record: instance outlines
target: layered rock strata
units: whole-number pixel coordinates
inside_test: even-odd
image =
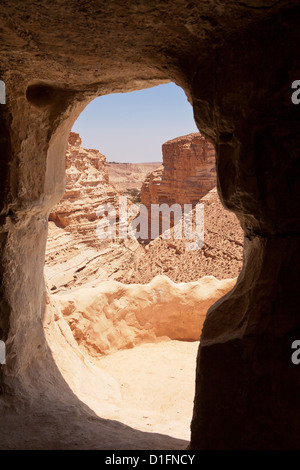
[[[63,196],[66,140],[72,125],[87,104],[95,97],[146,88],[172,80],[182,87],[191,103],[198,128],[213,140],[216,150],[218,189],[223,204],[238,215],[245,233],[245,262],[236,288],[211,308],[204,324],[198,356],[190,449],[299,449],[300,370],[291,360],[291,345],[299,336],[300,220],[299,213],[299,108],[292,101],[292,83],[299,79],[299,0],[224,2],[209,0],[203,2],[157,1],[154,8],[146,2],[103,1],[99,11],[99,2],[53,1],[49,9],[45,2],[2,0],[1,22],[1,78],[6,84],[6,104],[0,105],[1,153],[1,225],[0,250],[1,296],[0,339],[7,343],[6,364],[0,366],[1,418],[1,449],[78,449],[78,442],[82,449],[178,449],[179,441],[153,433],[140,433],[130,427],[96,417],[75,396],[63,379],[45,340],[44,321],[46,296],[43,276],[48,217],[51,207]]]
[[[49,217],[49,222],[45,274],[50,288],[53,292],[65,288],[86,283],[92,280],[97,281],[113,276],[117,272],[122,270],[122,266],[130,262],[133,251],[139,248],[138,242],[134,239],[120,240],[100,239],[97,234],[97,227],[100,219],[98,211],[100,207],[106,208],[110,205],[115,208],[117,221],[119,206],[119,194],[114,186],[110,184],[106,163],[106,157],[97,150],[82,148],[79,134],[71,132],[69,138],[66,154],[66,188],[63,198],[52,210]]]
[[[106,157],[97,150],[93,149],[84,149],[79,134],[71,132],[69,136],[68,144],[66,152],[66,186],[64,195],[60,202],[53,208],[49,216],[49,221],[53,222],[58,226],[62,228],[68,228],[68,232],[85,232],[92,222],[96,220],[96,211],[100,204],[107,203],[115,204],[118,194],[115,188],[109,184],[109,179],[106,164]]]
[[[167,204],[170,208],[173,204],[178,204],[182,207],[188,204],[193,208],[206,193],[216,186],[215,150],[213,144],[199,133],[192,133],[185,136],[179,137],[166,142],[162,145],[163,163],[160,167],[149,174],[143,184],[141,192],[141,203],[148,208],[148,240],[153,239],[164,232],[164,226],[169,224],[169,215],[155,207],[155,205]],[[176,223],[176,217],[171,212],[171,224]]]
[[[199,341],[202,327],[207,309],[234,286],[236,279],[230,279],[218,280],[212,276],[205,276],[199,282],[181,283],[175,283],[166,276],[158,276],[145,285],[137,284],[127,285],[114,281],[101,282],[95,287],[86,287],[77,289],[72,292],[54,296],[59,310],[69,326],[80,349],[92,358],[96,358],[146,342],[153,342],[164,338],[187,341]]]
[[[199,133],[192,133],[185,136],[179,137],[166,142],[162,146],[163,163],[160,167],[149,174],[142,186],[141,195],[141,201],[145,205],[166,203],[170,205],[176,203],[181,205],[186,204],[190,204],[194,205],[198,203],[200,198],[207,194],[209,190],[216,186],[215,150],[213,144]]]
[[[49,288],[55,292],[85,285],[95,286],[101,280],[113,279],[124,283],[148,283],[157,275],[165,274],[175,282],[184,282],[195,281],[206,275],[212,275],[219,279],[233,278],[237,276],[242,266],[243,236],[241,227],[235,215],[224,209],[220,202],[216,189],[211,190],[200,202],[204,205],[204,249],[186,250],[186,239],[175,239],[172,230],[169,239],[157,238],[148,245],[141,244],[134,238],[118,239],[99,239],[97,235],[97,226],[99,222],[96,209],[103,204],[110,204],[116,208],[116,216],[118,215],[120,195],[109,180],[105,156],[97,150],[82,149],[81,140],[78,134],[72,132],[69,137],[66,155],[66,190],[62,199],[50,212],[45,272]],[[128,175],[119,175],[119,180],[124,186]],[[188,138],[188,142],[200,140],[197,133],[195,138]],[[131,220],[128,216],[127,229]]]

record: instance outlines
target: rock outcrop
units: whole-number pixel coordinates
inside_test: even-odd
[[[176,203],[181,205],[186,204],[192,204],[193,206],[216,185],[215,151],[213,144],[199,133],[192,133],[185,136],[179,137],[166,142],[162,145],[163,165],[148,175],[142,187],[141,194],[141,202],[148,207],[151,204],[159,204],[166,203],[170,205]]]
[[[169,210],[173,204],[177,204],[183,209],[185,205],[196,206],[200,199],[216,186],[215,150],[213,144],[199,133],[192,133],[185,136],[179,137],[164,143],[162,147],[163,163],[160,167],[148,175],[142,187],[141,194],[141,202],[147,208],[148,218],[148,240],[154,239],[165,231],[164,225],[168,226],[176,223],[176,217],[171,211],[171,219],[167,210],[165,213],[158,208],[164,204],[168,204]]]
[[[52,291],[83,284],[92,280],[96,281],[113,277],[116,272],[122,271],[122,267],[130,263],[132,252],[140,247],[138,242],[134,239],[120,240],[100,239],[97,235],[97,227],[99,220],[97,209],[106,204],[112,205],[116,210],[117,217],[119,205],[119,194],[114,186],[110,184],[106,163],[106,157],[97,150],[82,148],[80,136],[75,133],[71,132],[69,138],[66,154],[66,189],[63,198],[52,210],[49,217],[49,222],[45,272],[47,281]]]
[[[110,203],[115,204],[118,196],[117,190],[110,184],[106,164],[106,157],[97,150],[93,149],[84,149],[79,134],[71,132],[69,136],[68,144],[66,154],[66,186],[65,193],[62,199],[52,210],[49,216],[49,221],[53,222],[58,226],[62,228],[68,227],[68,231],[72,232],[83,233],[91,229],[90,222],[95,221],[97,217],[96,212],[99,205],[105,203]]]
[[[133,347],[144,342],[153,342],[161,338],[189,341],[199,341],[202,327],[208,308],[235,286],[236,279],[218,280],[212,276],[205,276],[199,282],[181,283],[175,283],[166,276],[157,276],[149,283],[144,285],[138,284],[125,285],[115,281],[108,281],[100,283],[95,287],[77,289],[72,292],[55,296],[58,308],[67,322],[79,347],[91,357],[97,357],[121,350]]]
[[[66,191],[61,201],[52,209],[49,219],[49,226],[45,272],[49,288],[54,292],[84,285],[94,286],[101,280],[113,279],[124,283],[148,283],[157,275],[167,275],[173,282],[186,282],[195,281],[206,275],[214,276],[219,279],[233,278],[238,275],[242,265],[243,253],[243,232],[235,215],[225,210],[220,202],[216,189],[211,190],[201,201],[204,205],[204,244],[203,249],[188,251],[184,239],[175,239],[172,232],[168,240],[159,237],[146,246],[133,239],[100,240],[96,233],[98,221],[97,209],[100,205],[108,203],[114,205],[117,214],[120,195],[109,179],[105,157],[97,150],[82,149],[80,135],[71,132],[66,153]],[[193,133],[191,139],[188,135],[188,142],[194,141]],[[177,166],[181,166],[179,156]],[[198,133],[195,140],[199,143]],[[201,186],[201,179],[197,186]]]
[[[189,450],[242,449],[299,449],[300,421],[300,368],[291,361],[291,343],[299,337],[300,222],[299,147],[299,107],[291,99],[293,82],[299,79],[299,0],[261,0],[184,2],[177,0],[127,2],[116,0],[109,2],[67,0],[48,2],[2,0],[1,5],[1,78],[6,84],[6,104],[0,104],[1,185],[0,288],[1,299],[0,338],[7,346],[6,364],[0,366],[1,419],[0,440],[2,449],[137,449],[178,449],[179,442],[164,435],[137,431],[116,421],[102,420],[76,397],[62,376],[47,344],[43,327],[46,295],[43,275],[49,211],[63,195],[66,141],[72,125],[87,104],[95,97],[146,88],[172,80],[183,88],[193,108],[196,124],[204,135],[211,138],[216,148],[218,190],[223,204],[237,214],[245,233],[244,266],[234,289],[209,309],[202,331],[196,369],[194,405]],[[103,393],[99,384],[98,397]]]
[[[199,282],[175,283],[165,276],[157,276],[148,284],[125,285],[115,281],[100,282],[95,288],[81,288],[59,295],[52,295],[48,310],[53,310],[54,322],[48,312],[45,328],[52,354],[64,378],[74,393],[95,412],[104,418],[116,420],[140,430],[164,434],[182,439],[189,439],[189,428],[192,412],[193,386],[195,378],[195,360],[201,330],[207,308],[234,286],[235,278],[220,281],[211,276],[204,277]],[[143,358],[143,368],[140,363],[141,354]],[[172,389],[172,401],[168,396]]]

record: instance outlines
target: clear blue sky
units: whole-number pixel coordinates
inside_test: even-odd
[[[82,147],[87,148],[95,148],[105,155],[108,161],[127,162],[156,162],[162,160],[161,146],[165,141],[194,132],[198,132],[193,116],[193,110],[185,95],[184,91],[173,83],[169,83],[148,89],[127,93],[111,94],[97,98],[88,105],[74,124],[72,130],[79,133],[82,139]]]

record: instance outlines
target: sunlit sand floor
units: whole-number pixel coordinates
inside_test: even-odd
[[[165,340],[160,342],[143,344],[130,349],[122,350],[97,360],[97,365],[109,373],[119,383],[122,397],[122,405],[114,418],[139,430],[161,433],[170,435],[177,438],[189,440],[195,388],[195,373],[196,359],[199,342],[189,342],[170,340]]]

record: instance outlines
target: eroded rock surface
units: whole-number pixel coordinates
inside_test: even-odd
[[[216,186],[215,151],[212,143],[206,139],[199,133],[192,133],[185,136],[178,137],[166,142],[162,146],[163,163],[160,168],[148,175],[142,186],[141,195],[141,202],[146,205],[166,203],[170,205],[175,204],[190,204],[194,205],[213,188]]]
[[[66,152],[66,186],[65,193],[61,201],[53,207],[48,220],[55,223],[59,227],[64,228],[68,227],[68,231],[72,232],[76,231],[80,237],[81,232],[84,232],[87,227],[91,228],[94,226],[88,223],[98,220],[96,214],[98,206],[105,203],[117,204],[118,193],[115,187],[110,184],[107,170],[106,157],[97,150],[93,149],[86,149],[82,148],[80,135],[71,131]]]
[[[114,281],[103,281],[93,288],[89,287],[79,288],[64,294],[51,296],[51,306],[54,312],[54,322],[50,317],[46,324],[46,331],[52,353],[63,375],[75,394],[103,418],[118,420],[137,429],[156,433],[161,432],[173,437],[188,440],[194,389],[196,352],[207,308],[234,286],[236,279],[229,279],[220,281],[211,276],[203,277],[200,282],[174,283],[166,276],[158,276],[149,283],[127,285]],[[170,400],[170,388],[173,392]]]
[[[62,199],[52,210],[49,217],[49,228],[46,257],[46,277],[51,291],[56,291],[63,286],[72,286],[89,282],[94,279],[96,281],[113,277],[115,273],[122,270],[123,266],[130,264],[132,253],[140,248],[139,243],[134,239],[121,240],[101,239],[97,236],[97,225],[100,219],[98,208],[110,205],[116,209],[116,218],[118,213],[119,193],[109,181],[106,162],[106,157],[97,150],[91,149],[82,149],[81,140],[78,134],[71,132],[66,153],[66,190]]]
[[[100,240],[97,235],[97,225],[100,219],[97,215],[97,208],[104,204],[110,204],[115,207],[117,216],[120,195],[109,180],[105,156],[98,151],[83,149],[79,135],[71,132],[66,155],[66,189],[63,199],[53,208],[49,218],[49,229],[46,256],[46,278],[53,292],[87,284],[95,286],[101,280],[113,279],[126,283],[149,283],[155,276],[163,274],[176,282],[184,282],[195,281],[206,275],[211,275],[221,279],[237,277],[242,265],[243,253],[243,232],[235,215],[225,210],[220,202],[216,189],[212,189],[200,202],[204,205],[204,247],[190,251],[182,231],[182,239],[176,239],[172,230],[169,239],[159,237],[148,244],[140,243],[134,238]],[[175,139],[172,143],[180,154],[177,161],[179,167],[182,148],[185,144],[189,155],[193,146],[192,158],[202,161],[203,151],[208,146],[211,150],[211,145],[197,134],[192,134],[185,138]],[[199,195],[207,186],[204,173],[204,186],[200,186],[202,176],[198,175],[198,187]],[[173,198],[172,188],[164,186],[165,197]],[[209,158],[209,167],[213,165],[214,153]],[[128,210],[131,203],[128,198]],[[128,217],[128,225],[132,218]],[[201,157],[197,157],[198,150]]]
[[[46,293],[43,277],[48,218],[51,208],[63,197],[66,141],[73,123],[84,108],[94,97],[110,93],[132,91],[172,81],[183,87],[193,107],[197,127],[215,144],[218,191],[224,205],[237,214],[246,236],[244,266],[235,289],[210,309],[203,327],[196,374],[196,386],[190,449],[299,449],[299,370],[291,361],[291,344],[299,335],[299,160],[299,108],[291,102],[291,83],[299,78],[299,0],[245,0],[241,2],[210,0],[204,2],[156,1],[151,5],[147,2],[79,2],[72,0],[47,2],[3,0],[1,6],[1,78],[6,84],[6,104],[0,106],[1,140],[1,235],[0,239],[1,283],[1,338],[7,345],[6,363],[0,369],[1,413],[1,447],[6,448],[79,448],[139,449],[172,448],[182,444],[166,436],[141,433],[117,423],[99,419],[76,397],[63,378],[47,344],[43,327]]]
[[[202,327],[208,308],[235,285],[236,279],[218,280],[212,276],[207,276],[196,282],[184,283],[174,283],[166,276],[157,276],[149,283],[145,285],[139,284],[126,285],[113,281],[103,281],[93,288],[85,287],[68,293],[55,296],[55,300],[57,307],[69,325],[75,339],[84,352],[93,357],[99,357],[119,350],[133,347],[144,342],[153,342],[160,338],[164,338],[187,341],[199,341]]]

